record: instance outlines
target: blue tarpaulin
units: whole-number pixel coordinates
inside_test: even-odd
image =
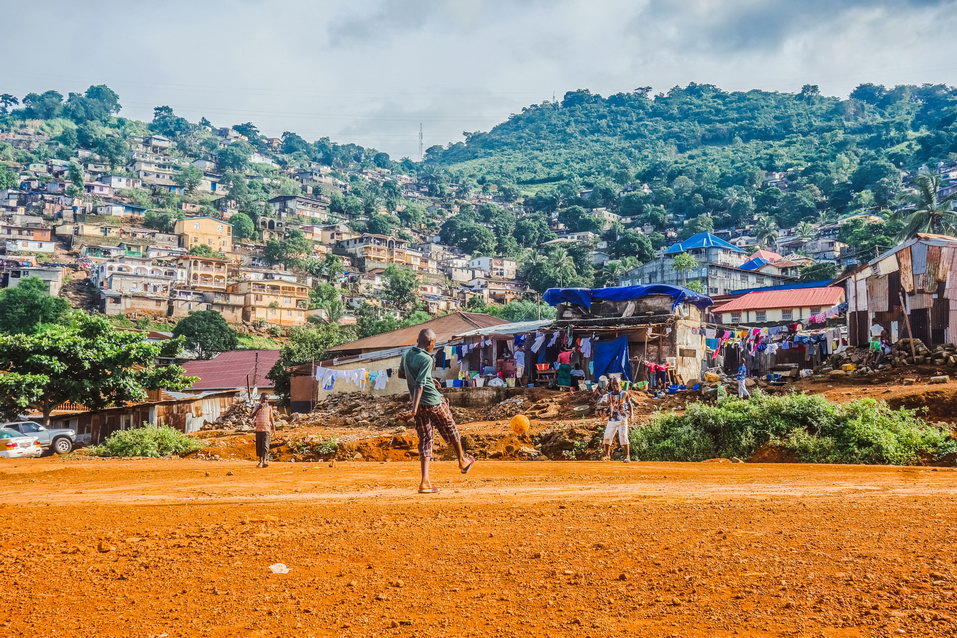
[[[704,310],[714,304],[711,298],[682,287],[660,284],[645,285],[602,288],[595,289],[579,288],[554,288],[546,290],[543,296],[544,301],[554,306],[564,302],[590,308],[593,301],[627,301],[653,295],[668,295],[674,300],[672,311],[679,303],[690,303]]]
[[[594,342],[592,353],[594,378],[615,373],[621,373],[626,380],[633,381],[630,371],[628,341],[627,336],[622,336],[611,340]]]

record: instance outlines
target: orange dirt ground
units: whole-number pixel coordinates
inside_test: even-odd
[[[460,475],[450,462],[437,463],[434,476],[440,495],[416,495],[416,463],[277,463],[259,471],[249,461],[48,459],[10,461],[0,466],[0,592],[0,636],[646,636],[650,637],[801,636],[957,636],[957,471],[951,469],[704,463],[480,462],[469,476]],[[290,568],[289,574],[272,574],[267,567],[280,561]]]

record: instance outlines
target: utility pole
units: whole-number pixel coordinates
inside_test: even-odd
[[[420,161],[424,161],[423,140],[424,139],[423,132],[423,126],[420,121],[419,140],[419,153]]]

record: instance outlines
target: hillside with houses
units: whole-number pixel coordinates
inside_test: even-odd
[[[514,320],[546,318],[554,311],[540,302],[540,294],[551,287],[668,283],[718,297],[756,288],[829,280],[895,245],[907,232],[946,232],[953,218],[908,225],[922,192],[943,203],[957,192],[957,168],[949,164],[948,88],[859,86],[847,101],[821,97],[809,86],[800,94],[726,93],[702,84],[651,97],[645,92],[605,99],[583,91],[570,93],[559,103],[539,105],[484,134],[470,134],[466,143],[428,149],[424,162],[394,161],[384,152],[322,138],[311,143],[292,131],[275,138],[262,135],[252,122],[218,127],[205,118],[193,124],[161,105],[149,123],[119,117],[120,96],[102,84],[66,97],[55,91],[3,97],[0,119],[0,286],[12,288],[29,276],[45,281],[51,295],[67,297],[75,306],[147,325],[173,325],[195,311],[214,311],[242,333],[283,338],[294,327],[325,323],[344,328],[339,338],[368,336],[459,310],[481,311]],[[617,122],[635,153],[628,157],[620,144],[606,144],[608,164],[595,164],[608,121]],[[543,153],[566,160],[556,178],[531,159]],[[683,133],[693,124],[703,128],[693,140]],[[748,97],[754,118],[745,118]]]

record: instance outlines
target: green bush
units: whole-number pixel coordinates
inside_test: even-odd
[[[152,426],[144,423],[144,427],[113,432],[101,445],[90,448],[91,453],[97,456],[110,457],[163,457],[178,454],[185,454],[197,451],[206,446],[202,441],[189,437],[169,426]]]
[[[732,398],[715,405],[696,403],[689,405],[684,414],[658,413],[647,426],[632,429],[630,436],[633,456],[637,459],[659,461],[699,461],[716,457],[749,458],[760,445],[768,443],[779,447],[802,462],[905,465],[935,459],[957,449],[957,444],[946,429],[923,421],[913,410],[889,408],[886,403],[870,399],[863,399],[844,404],[835,404],[818,395],[793,394],[782,396],[772,396],[757,392],[750,401]]]

